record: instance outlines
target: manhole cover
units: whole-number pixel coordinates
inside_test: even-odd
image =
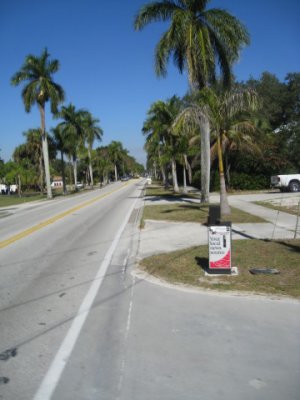
[[[274,274],[279,274],[280,272],[280,271],[274,268],[254,268],[249,270],[251,274],[255,274],[253,275],[260,274],[267,274],[265,275]]]

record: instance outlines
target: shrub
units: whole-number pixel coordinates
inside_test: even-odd
[[[265,189],[270,187],[270,180],[269,176],[259,175],[251,175],[243,173],[232,172],[230,179],[230,188],[232,189],[243,190],[258,190]]]

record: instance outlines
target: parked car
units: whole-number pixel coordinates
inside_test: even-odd
[[[10,193],[16,193],[18,190],[18,186],[15,184],[11,185],[10,186]]]
[[[76,184],[76,187],[79,189],[84,188],[84,184],[79,182],[79,183]]]
[[[285,175],[279,175],[271,176],[271,187],[280,189],[280,191],[300,192],[300,174],[287,174]]]
[[[7,185],[3,184],[0,184],[0,194],[7,194],[8,190],[8,189]]]

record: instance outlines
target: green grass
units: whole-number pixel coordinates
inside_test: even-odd
[[[48,199],[46,194],[43,195],[39,193],[34,193],[32,194],[28,193],[24,193],[21,198],[17,195],[0,195],[0,208],[3,207],[7,207],[11,206],[25,203],[40,200],[44,200]],[[52,193],[53,197],[65,196],[69,196],[76,195],[83,192],[81,190],[77,190],[77,191],[70,189],[66,195],[63,194],[63,190],[60,188],[56,189],[52,189]],[[2,209],[2,213],[0,213],[0,217],[5,214],[3,210]]]
[[[259,201],[258,201],[254,203],[271,209],[287,213],[294,215],[297,215],[299,212],[299,207],[298,205],[284,206],[276,205],[269,202]]]
[[[176,221],[191,222],[206,223],[208,218],[209,205],[190,203],[185,203],[183,204],[175,203],[173,204],[159,205],[155,205],[145,206],[144,208],[142,220],[151,219],[157,220]],[[241,223],[246,222],[251,223],[262,222],[266,222],[265,220],[256,216],[247,213],[241,210],[231,207],[231,216],[224,220],[229,220],[235,223]]]
[[[0,195],[0,207],[6,207],[20,204],[33,201],[46,199],[46,195],[37,194],[33,194],[35,195],[28,195],[20,197],[16,195]]]
[[[300,249],[300,239],[294,240],[269,241],[261,240],[237,240],[232,243],[232,265],[238,267],[239,272],[239,276],[232,276],[220,275],[216,277],[206,277],[204,273],[208,266],[208,246],[200,246],[161,255],[152,256],[141,261],[140,267],[151,274],[172,283],[190,285],[201,288],[228,291],[241,291],[259,294],[278,295],[285,295],[300,298],[300,265],[299,261]],[[252,268],[277,268],[281,273],[277,275],[252,275],[248,270]]]

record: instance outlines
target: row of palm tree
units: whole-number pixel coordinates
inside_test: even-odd
[[[68,154],[73,166],[74,184],[77,188],[77,172],[78,152],[82,146],[86,146],[88,154],[90,183],[93,188],[94,183],[92,163],[92,149],[95,140],[101,140],[103,132],[98,124],[99,120],[94,118],[89,112],[83,109],[76,109],[74,105],[70,104],[69,106],[63,106],[57,116],[63,120],[56,127],[52,129],[52,132],[61,155],[62,174],[64,193],[66,190],[65,178],[63,164],[64,166],[64,153]]]
[[[25,82],[22,92],[22,97],[26,112],[30,112],[33,105],[37,105],[40,113],[41,121],[41,127],[39,131],[35,130],[35,135],[39,134],[42,145],[42,155],[37,152],[45,167],[40,169],[45,172],[47,191],[47,197],[52,199],[52,194],[50,178],[48,139],[45,120],[45,107],[47,102],[50,102],[50,108],[53,115],[63,120],[56,127],[51,130],[57,147],[61,154],[61,162],[64,194],[66,191],[66,187],[64,169],[64,154],[68,154],[72,161],[74,177],[75,189],[77,186],[77,157],[80,146],[86,145],[88,153],[89,163],[89,171],[91,186],[94,186],[92,163],[92,148],[95,140],[101,140],[103,132],[99,124],[99,120],[93,117],[91,113],[83,109],[76,109],[74,105],[62,106],[59,110],[58,106],[64,101],[65,96],[63,88],[53,80],[53,74],[59,70],[59,61],[49,59],[50,55],[45,48],[40,57],[29,54],[26,58],[20,70],[13,75],[11,82],[14,86]],[[43,173],[41,172],[41,182],[43,182]]]
[[[176,163],[181,164],[183,172],[184,193],[186,190],[186,175],[191,182],[191,167],[189,159],[195,163],[199,152],[195,152],[195,144],[201,141],[201,119],[204,113],[210,127],[211,136],[210,145],[210,160],[212,164],[217,157],[218,159],[220,181],[221,211],[222,216],[230,214],[230,209],[227,201],[223,160],[223,156],[227,157],[229,151],[237,145],[240,149],[245,144],[254,151],[260,152],[256,145],[256,136],[257,131],[255,119],[250,114],[258,107],[257,94],[253,90],[237,88],[225,92],[211,89],[206,89],[192,95],[188,95],[182,99],[174,96],[166,101],[158,101],[152,104],[149,110],[143,126],[143,132],[146,137],[145,149],[148,155],[148,162],[154,167],[160,169],[164,185],[168,186],[167,177],[167,166],[171,170],[174,193],[179,191],[176,169]]]
[[[127,150],[123,146],[121,142],[113,141],[108,145],[89,150],[87,144],[84,144],[80,138],[69,136],[65,137],[62,124],[60,122],[48,135],[50,170],[52,176],[62,175],[63,189],[65,194],[68,188],[72,188],[74,184],[74,166],[72,152],[74,148],[74,144],[77,143],[76,174],[78,177],[78,181],[85,181],[91,188],[91,175],[94,183],[106,184],[113,179],[118,179],[125,175],[134,175],[143,173],[144,169],[142,165],[137,163],[135,159],[129,155]],[[39,188],[42,194],[44,190],[44,172],[42,148],[40,129],[30,129],[23,133],[26,141],[16,147],[13,153],[12,161],[0,165],[0,179],[10,184],[17,183],[20,189],[30,190]],[[61,156],[56,158],[57,154]]]
[[[192,94],[209,87],[216,82],[217,74],[219,70],[223,88],[230,88],[232,81],[232,66],[238,58],[242,47],[249,44],[249,35],[245,26],[225,10],[210,8],[206,8],[210,0],[161,0],[144,5],[139,11],[135,19],[134,24],[136,30],[141,30],[149,23],[159,21],[170,21],[169,29],[163,34],[156,47],[155,56],[155,67],[157,76],[166,76],[168,60],[172,57],[175,65],[181,73],[187,69],[190,90]],[[197,111],[197,116],[201,134],[201,202],[209,202],[210,162],[210,135],[211,131],[209,113],[202,109]]]

